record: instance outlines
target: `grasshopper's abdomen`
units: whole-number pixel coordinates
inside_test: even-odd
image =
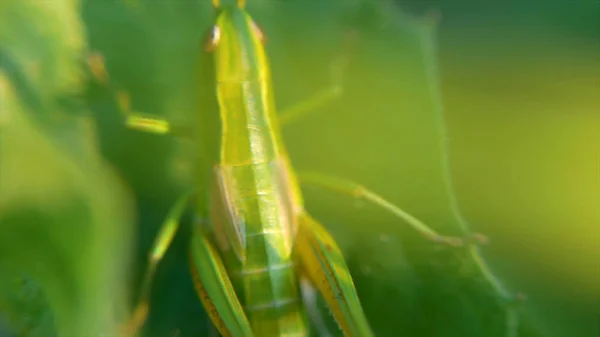
[[[246,256],[239,275],[245,311],[257,336],[284,336],[292,334],[296,336],[304,330],[303,315],[296,275],[290,251],[291,235],[287,230],[288,224],[281,224],[284,226],[266,226],[260,227],[248,226],[246,233]],[[265,206],[269,204],[269,195],[258,195],[247,199],[251,203],[261,204]],[[270,213],[266,207],[261,210]],[[273,214],[274,223],[277,215]],[[263,216],[272,216],[263,213]]]
[[[256,336],[301,336],[305,331],[304,313],[292,253],[293,237],[295,233],[295,218],[292,212],[287,187],[282,175],[282,166],[278,159],[246,165],[218,167],[217,182],[217,191],[219,203],[214,204],[213,221],[215,236],[224,255],[224,260],[244,309]]]

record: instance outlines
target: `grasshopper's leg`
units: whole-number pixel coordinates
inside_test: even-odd
[[[279,121],[282,126],[292,123],[297,119],[302,118],[311,113],[315,112],[318,108],[327,104],[341,97],[344,90],[343,78],[349,63],[350,48],[353,44],[352,35],[349,35],[344,47],[345,50],[336,58],[332,62],[330,66],[330,84],[315,93],[310,97],[292,106],[282,110],[279,115]]]
[[[362,198],[372,203],[381,207],[407,222],[413,228],[421,234],[432,241],[444,243],[453,246],[462,246],[466,243],[485,243],[488,239],[480,234],[470,234],[463,237],[454,237],[442,236],[415,217],[373,192],[361,185],[351,181],[317,173],[306,173],[298,175],[301,182],[317,185],[321,187],[357,198]]]
[[[338,98],[343,94],[343,86],[342,77],[346,61],[344,58],[335,60],[331,66],[331,83],[327,86],[318,91],[309,98],[290,107],[283,110],[279,116],[279,121],[282,126],[289,124],[302,117],[316,111],[318,107],[325,105]]]
[[[168,214],[153,244],[149,257],[147,269],[143,280],[140,298],[131,318],[125,326],[122,335],[126,337],[133,336],[137,333],[145,321],[147,317],[149,309],[149,298],[152,280],[157,266],[163,257],[171,243],[179,227],[179,221],[185,210],[190,198],[190,194],[186,194],[178,199]]]
[[[124,118],[124,123],[128,128],[144,132],[163,135],[166,134],[173,134],[179,136],[189,136],[190,132],[189,128],[182,125],[175,125],[171,122],[151,115],[136,112],[131,109],[130,99],[128,93],[118,88],[118,86],[111,81],[105,66],[104,60],[102,55],[98,53],[92,53],[88,58],[88,66],[91,72],[92,77],[100,84],[106,87],[115,94],[115,97],[118,107]]]
[[[224,337],[249,337],[253,335],[249,322],[238,299],[226,270],[220,256],[208,236],[200,226],[194,226],[192,241],[190,249],[190,258],[191,270],[196,290],[200,299],[212,322],[219,332]]]
[[[296,237],[296,247],[295,256],[302,270],[326,301],[333,315],[345,336],[350,337],[366,337],[373,336],[372,332],[361,305],[352,279],[342,253],[334,240],[324,227],[307,214],[301,214],[299,220],[298,233]]]

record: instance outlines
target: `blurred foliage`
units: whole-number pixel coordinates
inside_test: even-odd
[[[115,324],[123,320],[125,271],[131,227],[129,206],[122,187],[97,151],[93,120],[77,113],[84,108],[77,101],[77,93],[84,85],[82,55],[87,44],[77,2],[3,1],[0,8],[1,37],[0,66],[0,307],[4,328],[19,336],[55,336],[115,335]]]
[[[595,3],[541,7],[542,2],[490,4],[484,9],[464,1],[399,2],[404,12],[390,2],[364,0],[344,1],[248,1],[249,11],[267,34],[278,109],[290,107],[329,83],[330,63],[342,53],[351,61],[345,74],[344,97],[284,129],[292,161],[298,170],[316,170],[356,180],[368,186],[443,233],[458,234],[469,232],[457,202],[480,231],[492,238],[485,252],[512,289],[527,292],[529,300],[520,314],[519,336],[592,336],[598,311],[597,236],[589,234],[597,227],[598,176],[598,117],[600,77],[599,45],[588,36],[600,23],[572,18],[600,10]],[[193,145],[175,139],[137,133],[123,128],[112,91],[85,80],[83,57],[88,48],[103,53],[111,78],[130,93],[134,110],[186,120],[203,109],[197,105],[196,60],[213,15],[210,1],[188,0],[59,1],[5,0],[0,3],[0,97],[0,312],[7,326],[19,336],[51,336],[55,329],[62,336],[112,335],[115,322],[123,322],[122,301],[130,308],[136,301],[147,253],[168,209],[190,179],[188,164]],[[363,304],[377,336],[509,336],[506,306],[479,265],[478,252],[433,246],[390,215],[371,206],[312,188],[306,188],[307,209],[330,229],[346,253]],[[184,226],[158,269],[153,290],[150,315],[143,336],[205,336],[210,325],[191,284],[186,253],[188,233]],[[138,215],[131,275],[123,273],[129,259],[129,207]],[[116,169],[135,197],[133,208],[104,161]],[[436,11],[424,11],[439,6],[445,18],[439,28]],[[93,133],[87,111],[92,110],[99,132]],[[557,271],[527,272],[558,263]],[[559,284],[550,278],[576,274]],[[98,157],[97,140],[103,157]]]

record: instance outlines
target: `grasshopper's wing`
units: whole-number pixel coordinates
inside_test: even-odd
[[[361,305],[351,276],[341,251],[335,241],[322,225],[307,214],[303,213],[299,218],[299,226],[296,238],[296,246],[295,256],[304,271],[326,301],[329,307],[345,336],[354,336],[365,337],[373,335]]]
[[[219,170],[215,169],[213,179],[205,185],[210,187],[211,193],[204,194],[198,200],[197,217],[202,220],[195,223],[192,230],[192,237],[190,251],[190,268],[193,278],[195,288],[202,303],[212,322],[222,336],[227,337],[247,337],[254,336],[251,327],[229,276],[223,260],[222,250],[225,244],[235,244],[240,242],[237,238],[238,233],[226,232],[230,235],[223,236],[224,226],[223,222],[229,221],[230,214],[223,214],[228,210],[225,206],[226,200],[222,199],[222,188],[220,181]],[[210,225],[203,223],[206,219],[210,219]],[[209,209],[204,208],[207,203],[211,205]],[[237,247],[239,251],[244,247]]]
[[[195,288],[203,304],[213,323],[223,337],[249,337],[253,335],[250,325],[234,290],[233,286],[218,252],[215,247],[211,242],[209,236],[198,226],[194,226],[193,235],[190,251],[190,259]]]

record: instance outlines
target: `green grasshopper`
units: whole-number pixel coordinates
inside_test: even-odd
[[[307,336],[309,332],[308,314],[317,328],[323,328],[315,309],[307,300],[320,293],[345,336],[373,336],[341,250],[326,229],[305,211],[297,176],[292,167],[281,136],[280,119],[293,116],[339,95],[342,87],[337,83],[300,107],[278,117],[276,112],[268,58],[265,49],[265,35],[244,8],[246,0],[238,0],[235,4],[221,5],[219,0],[213,0],[217,18],[205,44],[205,61],[201,80],[205,81],[201,94],[206,100],[198,127],[220,131],[216,137],[198,140],[197,145],[204,148],[204,157],[196,162],[194,192],[182,196],[171,209],[154,242],[143,284],[141,298],[128,325],[126,334],[134,334],[143,325],[148,313],[150,284],[157,266],[167,250],[179,226],[180,219],[191,204],[196,215],[189,248],[190,268],[197,293],[214,326],[222,336],[249,337]],[[452,245],[462,245],[462,239],[441,236],[418,220],[391,203],[356,183],[318,174],[303,175],[304,181],[369,201],[393,213],[430,239]],[[126,94],[119,94],[121,109],[125,114],[127,126],[133,129],[160,134],[176,134],[182,129],[166,120],[140,115],[130,110]],[[97,59],[90,64],[95,77],[108,84],[108,77],[101,62]]]

